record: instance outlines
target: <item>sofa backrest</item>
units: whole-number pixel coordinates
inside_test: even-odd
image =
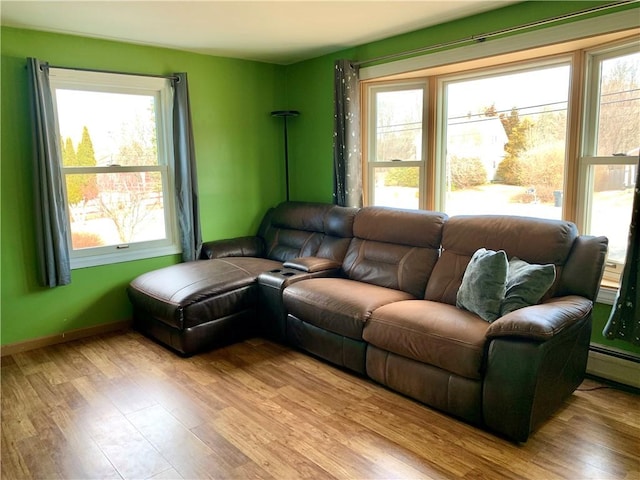
[[[353,227],[356,215],[359,209],[350,207],[334,206],[325,214],[324,227],[325,234],[322,239],[315,256],[334,260],[341,263],[345,256],[353,235]]]
[[[475,251],[481,248],[493,250],[504,250],[508,258],[517,257],[527,262],[537,264],[554,264],[556,268],[556,279],[546,296],[577,294],[593,299],[600,279],[604,258],[602,238],[590,240],[586,237],[579,237],[577,228],[573,223],[566,221],[502,215],[464,215],[450,217],[443,229],[442,252],[435,266],[426,288],[424,299],[447,303],[455,305],[457,295],[466,267]],[[564,273],[567,268],[574,271],[579,269],[575,261],[585,248],[600,252],[601,258],[597,255],[588,259],[581,267],[580,279]],[[606,252],[606,239],[604,239],[604,252]]]
[[[264,256],[272,260],[285,261],[300,257],[319,256],[332,259],[339,262],[343,259],[352,236],[353,223],[356,209],[341,207],[329,204],[305,202],[285,202],[267,212],[261,224],[258,235],[264,242]]]
[[[353,236],[343,262],[343,270],[346,276],[351,279],[404,291],[419,298],[423,296],[426,283],[438,257],[443,227],[447,218],[446,214],[437,212],[400,210],[382,207],[364,207],[356,213],[353,228]]]

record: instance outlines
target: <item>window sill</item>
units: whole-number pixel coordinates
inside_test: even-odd
[[[82,257],[71,258],[71,270],[77,269],[112,264],[145,259],[182,253],[181,248],[176,245],[171,245],[154,248],[135,249],[113,253]]]

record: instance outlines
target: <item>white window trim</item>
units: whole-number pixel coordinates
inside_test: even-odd
[[[412,81],[374,84],[367,85],[367,103],[371,106],[368,111],[367,125],[376,125],[377,114],[375,98],[376,94],[382,92],[390,92],[406,90],[416,90],[421,89],[423,92],[422,127],[422,140],[421,159],[413,161],[392,162],[375,160],[376,150],[376,134],[367,134],[368,140],[366,164],[367,176],[367,197],[364,204],[372,205],[375,198],[375,180],[374,169],[387,167],[398,168],[419,167],[418,191],[419,193],[418,208],[423,210],[425,203],[425,184],[427,148],[427,137],[428,127],[427,123],[428,111],[428,81],[424,79],[417,79]]]
[[[447,102],[446,87],[449,83],[471,79],[488,78],[505,74],[526,72],[566,65],[573,68],[571,55],[563,55],[552,58],[524,61],[518,63],[484,68],[479,71],[469,71],[447,75],[437,76],[437,90],[436,137],[435,173],[436,177],[435,188],[435,210],[446,212],[447,177],[446,179],[447,133],[448,122],[445,117],[447,109]],[[570,91],[567,100],[567,118],[571,115],[570,111],[572,107]],[[566,155],[567,144],[565,148],[565,176],[567,166]]]
[[[561,25],[555,26],[502,38],[492,39],[488,41],[432,53],[360,69],[359,74],[361,80],[369,80],[450,64],[505,54],[569,41],[638,27],[637,14],[634,15],[635,10],[627,10]]]
[[[629,53],[633,53],[640,50],[640,40],[628,40],[610,45],[604,48],[593,49],[588,51],[585,66],[585,89],[587,93],[584,96],[584,108],[585,114],[583,117],[581,155],[585,157],[589,156],[596,157],[597,127],[599,111],[600,81],[599,69],[592,67],[595,62],[600,63],[605,60]]]
[[[596,156],[597,126],[599,113],[600,79],[599,69],[594,67],[594,64],[610,58],[638,51],[640,41],[627,41],[589,50],[586,55],[585,70],[585,77],[584,114],[582,120],[582,134],[581,154],[578,164],[577,200],[576,211],[576,223],[580,231],[589,232],[591,225],[592,196],[594,177],[593,167],[600,165],[633,165],[638,166],[638,157],[617,155],[601,156]],[[613,305],[617,295],[617,289],[601,285],[598,294],[597,302]]]
[[[163,78],[56,68],[51,67],[49,72],[50,84],[55,105],[55,93],[57,88],[114,93],[123,93],[154,96],[159,107],[156,111],[156,124],[158,132],[157,141],[158,166],[125,167],[121,166],[106,166],[87,167],[85,173],[104,173],[107,168],[109,173],[132,171],[164,171],[163,180],[163,202],[167,237],[165,239],[76,250],[71,249],[71,241],[69,241],[71,269],[76,269],[117,263],[182,253],[179,238],[174,194],[175,186],[172,174],[174,163],[172,137],[172,127],[173,89],[169,79]],[[83,173],[79,168],[78,173]]]
[[[613,289],[615,288],[601,286],[597,294],[596,302],[602,304],[613,305],[615,301],[617,295],[618,289]]]
[[[593,190],[593,183],[594,179],[592,167],[598,165],[638,165],[638,158],[630,156],[614,156],[610,157],[581,157],[579,163],[576,217],[576,224],[580,232],[586,232],[590,231],[590,220],[591,204],[592,196],[588,193]],[[600,286],[597,299],[598,303],[608,304],[613,305],[617,294],[617,289],[605,286]]]

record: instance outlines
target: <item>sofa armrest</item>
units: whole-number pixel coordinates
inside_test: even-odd
[[[203,243],[200,256],[200,259],[210,259],[228,257],[263,257],[264,248],[262,239],[255,236],[248,236],[212,241]]]
[[[491,324],[486,334],[488,339],[503,337],[517,337],[540,341],[547,341],[566,329],[589,316],[592,310],[593,303],[584,297],[576,296],[567,296],[550,299],[544,303],[516,310],[498,319]]]
[[[489,340],[486,356],[486,367],[483,384],[483,411],[484,423],[490,428],[518,442],[526,441],[530,433],[536,429],[560,407],[584,379],[591,335],[591,315],[587,314],[586,318],[581,319],[559,332],[555,332],[554,336],[548,340],[541,342],[518,337],[500,337]]]
[[[331,259],[318,257],[298,257],[284,262],[283,266],[285,267],[294,269],[309,273],[313,273],[330,270],[336,270],[341,267],[341,263]]]

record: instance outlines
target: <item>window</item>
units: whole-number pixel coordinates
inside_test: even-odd
[[[640,144],[640,61],[639,43],[587,52],[587,87],[582,154],[580,158],[580,179],[579,218],[586,234],[605,235],[609,238],[609,248],[604,277],[605,284],[618,284],[625,260],[628,238],[628,231],[632,208],[633,191],[639,160]]]
[[[422,205],[424,178],[425,114],[426,85],[422,83],[379,86],[370,90],[370,123],[375,129],[369,137],[370,141],[367,149],[368,165],[367,172],[368,182],[364,182],[368,187],[368,196],[370,204],[417,210]]]
[[[632,203],[632,191],[639,162],[640,141],[640,43],[637,30],[613,33],[485,58],[466,60],[461,63],[428,64],[424,69],[406,73],[396,72],[397,80],[388,75],[380,82],[366,74],[363,84],[367,124],[363,125],[363,138],[368,138],[367,171],[370,192],[364,199],[368,205],[388,205],[439,210],[450,214],[512,214],[574,221],[581,233],[608,236],[610,244],[603,285],[617,287],[625,259]],[[381,150],[390,136],[404,153],[385,155]],[[411,156],[405,148],[414,145]],[[408,100],[409,92],[414,92],[415,98]]]
[[[173,195],[173,182],[172,175],[173,151],[171,130],[172,88],[168,79],[51,68],[50,79],[61,143],[62,169],[65,181],[65,193],[68,210],[72,268],[76,268],[117,262],[179,252]]]
[[[566,59],[558,63],[535,65],[528,64],[507,70],[503,69],[441,78],[439,92],[443,100],[442,120],[438,122],[441,133],[442,158],[440,184],[443,188],[440,200],[441,209],[450,215],[465,214],[511,214],[561,219],[566,151],[567,110],[569,90],[570,63]]]

